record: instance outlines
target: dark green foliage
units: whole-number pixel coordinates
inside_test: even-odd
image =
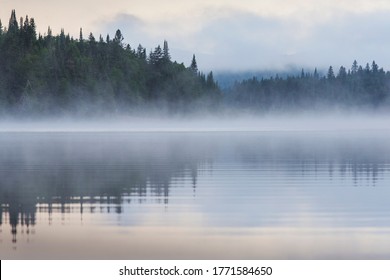
[[[19,29],[18,24],[16,17],[16,15],[15,10],[12,10],[11,15],[9,22],[8,29],[8,33],[17,33]]]
[[[172,61],[167,41],[163,41],[163,48],[159,45],[147,55],[146,49],[140,44],[136,49],[125,43],[121,32],[118,28],[112,40],[108,34],[104,40],[102,34],[97,41],[92,33],[85,39],[81,28],[78,40],[71,38],[63,29],[59,35],[53,35],[49,26],[46,36],[37,35],[35,21],[27,16],[18,23],[14,9],[9,22],[8,28],[4,28],[0,20],[0,116],[5,113],[48,114],[57,114],[78,112],[90,114],[98,114],[103,111],[110,112],[127,112],[133,109],[150,107],[166,109],[170,112],[190,111],[196,108],[207,108],[214,111],[218,106],[225,105],[262,111],[277,109],[315,109],[321,107],[376,107],[389,105],[390,85],[390,74],[378,66],[375,61],[362,67],[355,60],[349,70],[342,66],[336,72],[331,65],[325,75],[320,75],[316,69],[312,73],[302,70],[297,76],[275,77],[259,79],[255,77],[236,83],[233,87],[222,94],[212,72],[206,74],[199,72],[195,54],[189,67]]]
[[[331,80],[335,78],[335,74],[334,73],[333,68],[331,65],[328,70],[327,77],[328,80]]]
[[[171,59],[170,52],[169,54],[168,42],[165,40],[164,40],[163,55],[164,60],[167,62],[169,62]]]
[[[290,110],[299,109],[334,108],[376,108],[379,106],[388,106],[390,93],[390,73],[385,71],[372,61],[371,68],[368,62],[365,67],[359,66],[355,59],[352,65],[351,69],[347,71],[345,67],[341,66],[336,77],[332,66],[329,67],[326,76],[320,77],[316,68],[313,74],[306,73],[302,70],[301,74],[296,76],[290,76],[283,79],[279,77],[259,80],[255,77],[251,79],[236,83],[227,96],[229,103],[236,103],[243,107],[266,111],[276,109]]]
[[[192,69],[171,61],[167,40],[164,42],[163,49],[159,46],[147,57],[145,48],[140,45],[135,51],[128,45],[123,44],[124,39],[121,31],[117,30],[112,41],[108,34],[104,42],[102,35],[97,42],[91,32],[86,40],[81,29],[78,40],[74,40],[62,30],[59,35],[53,35],[49,26],[46,36],[39,35],[37,39],[35,21],[26,16],[19,26],[16,17],[15,11],[12,11],[8,29],[5,31],[0,24],[0,115],[4,111],[22,113],[39,113],[57,114],[75,112],[95,114],[104,110],[108,112],[127,111],[142,106],[159,106],[164,103],[170,111],[190,110],[192,103],[208,100],[213,100],[220,97],[220,91],[214,80],[208,79],[206,85],[203,78],[193,74]]]
[[[194,53],[190,67],[191,70],[196,74],[198,72],[198,68],[195,56],[195,55]]]

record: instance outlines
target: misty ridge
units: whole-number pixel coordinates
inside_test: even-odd
[[[72,37],[63,30],[57,35],[53,35],[50,26],[45,35],[37,34],[35,20],[27,16],[18,20],[13,9],[7,28],[0,22],[0,115],[1,119],[28,118],[92,118],[125,119],[130,117],[163,118],[206,118],[206,116],[245,119],[252,115],[260,116],[281,115],[288,119],[291,114],[313,113],[330,114],[344,112],[348,114],[364,112],[369,115],[389,112],[390,72],[383,69],[374,61],[363,66],[355,60],[349,70],[342,65],[337,71],[331,65],[325,75],[316,70],[307,73],[303,68],[300,74],[286,74],[246,79],[229,83],[230,87],[220,87],[212,72],[205,74],[199,71],[195,55],[189,61],[189,66],[172,60],[167,41],[148,52],[141,44],[134,48],[125,43],[121,31],[117,30],[113,38],[100,36],[96,38],[92,33],[85,37],[81,28],[78,40]]]

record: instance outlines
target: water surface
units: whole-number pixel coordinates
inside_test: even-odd
[[[390,259],[390,134],[382,131],[312,132],[190,132],[68,133],[6,133],[0,133],[0,259],[7,259]]]

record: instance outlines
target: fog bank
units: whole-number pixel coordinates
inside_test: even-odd
[[[299,115],[294,114],[254,116],[247,114],[238,114],[214,116],[206,116],[180,117],[154,116],[148,117],[120,116],[101,118],[78,119],[69,117],[63,118],[37,119],[33,120],[7,119],[0,120],[0,132],[208,132],[239,131],[258,132],[299,131],[359,131],[390,130],[390,114],[381,113],[375,114],[342,113],[326,114],[304,113]]]

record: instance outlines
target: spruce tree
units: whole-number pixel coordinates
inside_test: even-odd
[[[79,42],[83,42],[83,32],[81,27],[80,29],[79,38]]]
[[[146,49],[144,48],[143,47],[141,44],[139,44],[137,50],[137,54],[136,52],[137,57],[143,60],[147,59],[146,58]]]
[[[371,71],[369,63],[366,63],[365,69],[364,70],[366,74],[369,74]]]
[[[120,30],[118,29],[115,34],[115,36],[113,40],[114,43],[122,47],[123,47],[123,41],[124,39],[122,34]]]
[[[15,33],[19,30],[18,23],[16,19],[16,14],[15,10],[12,10],[11,15],[9,22],[8,31],[6,32],[11,33]]]
[[[195,54],[193,54],[192,63],[191,61],[190,69],[196,74],[198,71],[197,60],[196,62]]]
[[[92,32],[90,32],[88,39],[90,43],[94,44],[95,43],[96,43],[95,37],[94,37]]]
[[[374,74],[378,73],[378,66],[374,60],[372,63],[372,68],[371,66],[372,71]]]
[[[342,66],[341,66],[338,73],[337,78],[341,80],[341,81],[345,81],[347,77],[347,75],[346,68]]]
[[[327,77],[328,80],[331,80],[335,78],[335,74],[334,73],[333,68],[331,65],[328,70]]]
[[[30,20],[29,29],[32,36],[36,39],[37,34],[36,31],[36,26],[34,18],[31,18]]]
[[[354,60],[354,61],[351,68],[351,72],[352,74],[356,74],[358,70],[358,64],[356,60]]]
[[[165,39],[164,41],[163,50],[163,57],[165,61],[170,61],[171,59],[171,57],[169,53],[168,43]]]

